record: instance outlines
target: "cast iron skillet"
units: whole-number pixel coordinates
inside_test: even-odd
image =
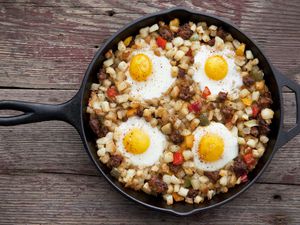
[[[72,99],[65,103],[58,105],[53,105],[14,101],[0,101],[0,109],[17,110],[25,113],[17,116],[5,117],[0,117],[0,125],[7,126],[53,120],[61,120],[71,124],[76,128],[81,137],[87,152],[97,168],[112,186],[125,196],[132,200],[150,208],[183,216],[215,207],[225,203],[236,197],[248,188],[255,182],[265,169],[271,160],[276,150],[286,143],[300,132],[300,86],[287,78],[272,66],[260,49],[251,39],[235,26],[217,17],[203,13],[193,11],[183,8],[178,7],[145,16],[132,22],[120,30],[109,39],[98,51],[89,66],[87,70],[80,89]],[[236,38],[242,42],[246,43],[247,46],[260,61],[260,66],[264,71],[266,83],[270,89],[273,97],[274,103],[272,107],[275,112],[275,116],[271,125],[270,140],[265,152],[255,168],[249,175],[249,181],[229,190],[227,194],[221,194],[217,195],[211,200],[199,205],[192,205],[184,203],[177,203],[169,207],[162,199],[147,195],[141,192],[137,192],[125,188],[117,182],[114,178],[110,176],[109,171],[105,166],[100,163],[96,154],[95,138],[90,129],[88,123],[89,116],[85,113],[89,96],[91,83],[97,82],[96,75],[104,59],[104,55],[110,48],[115,49],[118,42],[128,36],[136,34],[140,28],[156,23],[161,20],[168,21],[176,17],[183,21],[205,21],[209,24],[213,24],[221,26],[231,33]],[[295,92],[297,104],[297,119],[295,127],[287,131],[283,131],[283,111],[282,88],[286,86]]]

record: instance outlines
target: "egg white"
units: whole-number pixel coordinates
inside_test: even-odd
[[[241,87],[243,83],[241,74],[237,70],[234,60],[235,52],[231,50],[226,48],[220,51],[217,51],[212,47],[206,45],[202,45],[200,49],[196,54],[194,58],[194,71],[193,79],[197,82],[199,82],[200,88],[203,91],[207,85],[213,95],[217,95],[220,91],[225,92],[232,93],[237,91]],[[209,57],[214,55],[219,55],[223,57],[226,61],[228,65],[228,73],[224,79],[218,81],[211,79],[206,75],[205,70],[205,65],[206,61]]]
[[[163,152],[167,144],[166,138],[157,127],[154,128],[148,123],[143,119],[138,117],[131,117],[125,122],[121,123],[119,127],[116,128],[114,132],[114,139],[116,140],[116,144],[117,150],[120,154],[124,156],[127,161],[131,164],[137,166],[150,166],[154,164],[159,161],[159,159]],[[150,140],[150,144],[148,148],[144,153],[140,154],[134,154],[127,152],[123,144],[123,140],[126,134],[134,128],[138,128],[145,132],[149,136]]]
[[[228,163],[236,157],[238,156],[238,144],[237,137],[230,132],[224,125],[220,123],[212,122],[211,124],[205,127],[199,127],[193,132],[194,136],[194,143],[192,149],[192,150],[194,157],[194,163],[196,167],[197,168],[206,171],[215,171],[222,168]],[[208,133],[212,134],[216,134],[223,138],[224,144],[224,150],[222,156],[219,160],[212,162],[206,162],[200,159],[198,153],[198,147],[201,140],[204,135],[208,134]]]
[[[171,65],[169,60],[164,56],[156,56],[152,50],[147,48],[139,50],[133,52],[132,55],[133,56],[137,54],[144,54],[149,57],[152,63],[152,73],[146,81],[134,81],[130,75],[129,68],[125,73],[127,78],[127,82],[131,85],[130,95],[135,98],[140,100],[143,99],[148,99],[157,98],[161,96],[165,92],[166,92],[175,80],[171,75]]]

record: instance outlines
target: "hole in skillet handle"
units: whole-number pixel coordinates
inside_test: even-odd
[[[0,110],[0,117],[4,117],[2,118],[14,116],[21,115],[23,114],[23,112],[18,110]]]
[[[288,130],[284,130],[283,125],[283,118],[284,114],[283,113],[283,106],[281,106],[281,114],[282,112],[281,125],[279,135],[277,140],[276,147],[279,148],[286,144],[288,142],[294,137],[300,133],[300,85],[286,77],[281,72],[274,68],[274,74],[278,82],[280,92],[284,86],[285,87],[289,88],[289,89],[294,92],[296,99],[296,112],[297,110],[296,117],[296,122],[295,126]]]
[[[80,109],[81,89],[72,99],[64,103],[56,105],[48,104],[42,104],[30,102],[19,101],[1,100],[0,103],[0,112],[1,110],[0,119],[0,126],[11,126],[30,123],[40,122],[44,121],[57,120],[64,121],[74,126],[81,136],[82,135],[80,119]],[[11,110],[18,111],[22,113],[22,114],[13,115],[9,116],[4,115],[3,112],[8,112],[8,109],[11,113]]]

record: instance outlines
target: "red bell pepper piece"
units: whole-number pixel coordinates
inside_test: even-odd
[[[187,51],[186,56],[192,57],[192,52],[191,48]]]
[[[199,113],[201,111],[202,105],[201,101],[197,101],[188,105],[188,109],[190,112]]]
[[[204,98],[208,98],[206,97],[209,96],[211,94],[210,89],[206,86],[204,90],[203,91],[202,95]]]
[[[118,93],[118,92],[115,86],[112,86],[108,88],[107,91],[107,96],[112,99],[114,99],[116,95],[117,97]]]
[[[173,164],[176,165],[181,165],[183,162],[183,157],[181,152],[177,152],[173,153]]]
[[[243,174],[240,178],[241,178],[241,182],[243,183],[248,181],[248,177],[247,174]]]
[[[256,118],[259,112],[260,112],[260,108],[256,103],[251,106],[252,110],[252,117],[255,118]]]
[[[156,40],[158,46],[162,48],[162,49],[166,49],[165,48],[167,42],[168,41],[163,38],[159,36],[158,36]]]
[[[252,153],[251,152],[246,154],[243,156],[244,163],[245,162],[246,163],[248,167],[254,166],[253,165],[255,162],[255,160]]]

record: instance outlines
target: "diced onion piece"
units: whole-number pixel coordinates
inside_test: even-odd
[[[257,121],[258,120],[250,120],[248,121],[247,121],[243,124],[246,126],[250,128],[256,126],[258,126]]]
[[[274,111],[268,108],[266,108],[261,111],[261,115],[264,120],[272,119],[274,115]]]

